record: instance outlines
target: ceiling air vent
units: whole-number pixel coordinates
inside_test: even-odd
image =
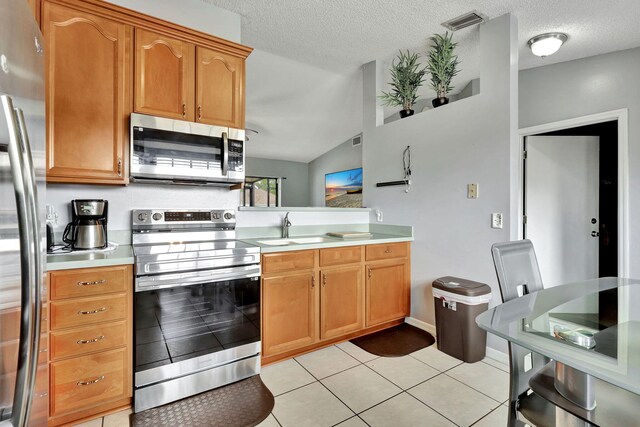
[[[352,147],[356,147],[361,145],[362,143],[362,136],[361,134],[352,138]]]
[[[462,15],[445,22],[441,24],[446,28],[452,31],[456,31],[473,25],[478,24],[484,21],[486,17],[482,14],[476,11],[472,11]]]

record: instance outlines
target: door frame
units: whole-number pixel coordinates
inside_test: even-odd
[[[521,240],[524,230],[523,223],[524,211],[523,207],[524,195],[524,181],[523,158],[522,154],[524,150],[525,137],[545,133],[594,124],[616,120],[618,124],[618,277],[629,277],[629,239],[628,235],[629,229],[629,182],[628,129],[628,109],[625,108],[538,125],[519,129],[518,134],[518,152],[516,169],[517,179],[517,197],[511,201],[511,212],[517,212],[516,220],[511,222],[510,232],[512,240]]]

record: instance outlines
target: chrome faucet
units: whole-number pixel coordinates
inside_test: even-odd
[[[289,228],[292,224],[289,220],[289,212],[288,211],[283,219],[282,226],[282,238],[289,238]]]

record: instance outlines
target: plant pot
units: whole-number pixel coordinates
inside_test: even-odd
[[[448,104],[449,100],[449,98],[445,97],[440,97],[433,99],[432,102],[433,107],[436,108],[440,106]]]
[[[414,110],[412,109],[408,109],[410,110],[400,110],[400,112],[399,113],[401,118],[405,118],[414,114]]]

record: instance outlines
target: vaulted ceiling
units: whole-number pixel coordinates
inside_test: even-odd
[[[490,18],[511,12],[519,21],[520,68],[525,69],[640,46],[640,26],[636,23],[640,15],[640,0],[474,0],[295,0],[201,0],[242,15],[242,42],[260,50],[327,71],[312,74],[339,81],[342,85],[359,84],[358,67],[376,58],[389,63],[400,48],[425,52],[429,35],[446,31],[440,23],[475,9]],[[287,114],[300,110],[299,97],[303,96],[309,101],[329,110],[318,110],[318,121],[304,124],[313,133],[324,124],[331,126],[358,107],[352,95],[342,99],[324,85],[314,87],[314,81],[303,74],[291,73],[279,76],[272,70],[271,89],[282,83],[292,89],[269,97],[269,86],[260,86],[248,67],[247,95],[248,99],[247,119],[249,128],[256,118],[276,134],[288,122],[277,119],[278,111]],[[478,75],[478,25],[454,33],[459,45],[459,55],[462,61],[460,74],[454,82],[457,91]],[[560,31],[569,34],[569,40],[557,54],[544,59],[533,56],[525,44],[534,35],[551,31]],[[325,139],[328,145],[337,145],[356,133],[360,127],[346,123]],[[286,153],[290,158],[305,161],[311,160],[316,151],[293,147]],[[311,99],[326,90],[334,97],[331,103]],[[276,65],[256,55],[253,66]],[[273,113],[273,120],[256,116],[255,109]],[[421,92],[428,97],[432,96],[426,89]],[[296,64],[288,63],[292,70],[297,69]],[[351,119],[358,121],[361,113]],[[311,107],[307,113],[314,115]]]

